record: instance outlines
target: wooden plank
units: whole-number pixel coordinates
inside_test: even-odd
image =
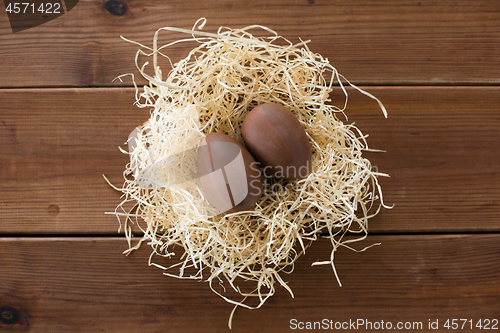
[[[133,90],[111,89],[54,89],[50,90],[17,90],[1,92],[2,135],[0,164],[2,169],[0,202],[6,214],[2,216],[1,232],[24,233],[116,233],[118,226],[116,219],[103,215],[107,211],[113,211],[121,195],[106,184],[103,174],[116,184],[123,183],[122,174],[128,161],[127,156],[118,151],[118,147],[122,146],[133,129],[148,119],[148,110],[135,108]]]
[[[351,90],[348,108],[349,122],[355,122],[362,132],[370,135],[368,142],[371,148],[382,149],[387,153],[371,153],[367,155],[379,171],[389,173],[391,178],[380,178],[387,205],[395,205],[392,210],[384,210],[369,223],[371,232],[438,232],[500,231],[500,187],[500,154],[498,154],[500,121],[500,88],[370,87],[369,91],[380,97],[389,111],[389,119],[384,119],[375,102],[364,96]],[[148,110],[133,107],[134,89],[90,89],[0,90],[0,113],[2,117],[0,131],[0,181],[1,185],[0,198],[3,213],[0,217],[0,233],[49,233],[53,234],[80,233],[95,234],[116,233],[119,225],[114,217],[103,215],[107,211],[112,211],[120,201],[119,194],[104,183],[103,173],[117,186],[123,182],[122,174],[129,159],[117,149],[125,142],[130,131],[148,118]]]
[[[444,231],[476,231],[499,230],[500,196],[500,107],[500,91],[496,88],[472,88],[370,87],[369,91],[382,100],[389,111],[389,117],[385,120],[380,120],[375,107],[357,94],[351,94],[349,109],[349,121],[354,122],[364,133],[369,134],[368,143],[371,148],[386,150],[386,153],[371,153],[365,154],[379,170],[389,174],[391,178],[380,178],[386,204],[395,206],[392,210],[384,210],[372,220],[370,227],[371,231],[394,232],[405,230],[415,232]]]
[[[381,178],[386,203],[395,205],[393,210],[385,210],[370,223],[371,232],[482,231],[499,230],[500,197],[500,156],[494,153],[499,144],[500,114],[498,110],[500,92],[498,88],[470,88],[375,87],[368,89],[382,99],[389,111],[389,118],[385,120],[373,101],[352,91],[348,108],[349,122],[355,122],[363,132],[370,135],[368,142],[372,148],[383,149],[388,152],[368,155],[379,171],[389,173],[391,178]],[[148,118],[148,111],[132,106],[134,93],[132,89],[51,89],[47,90],[5,90],[0,92],[2,120],[0,150],[1,182],[0,201],[3,213],[0,217],[0,233],[116,233],[119,224],[113,217],[105,216],[104,212],[113,210],[119,201],[119,193],[114,191],[103,181],[103,173],[116,185],[122,184],[121,175],[128,160],[119,150],[131,130]]]
[[[372,331],[366,327],[367,320],[373,325],[405,323],[422,323],[422,331],[428,331],[429,321],[439,323],[438,333],[450,331],[443,326],[447,319],[471,319],[474,326],[480,319],[500,319],[500,271],[498,261],[500,250],[500,235],[428,236],[374,236],[365,241],[364,246],[374,241],[383,243],[359,254],[343,248],[336,253],[336,267],[343,285],[339,287],[330,266],[311,266],[311,262],[328,258],[331,247],[328,241],[317,241],[298,262],[293,273],[284,277],[295,294],[293,300],[284,288],[278,288],[276,294],[257,310],[238,309],[235,314],[232,332],[288,332],[298,323],[329,321],[336,323],[364,320],[364,324],[357,328],[361,331]],[[9,325],[0,323],[0,330],[40,332],[160,332],[205,332],[208,326],[211,332],[228,332],[227,322],[232,306],[210,291],[207,283],[163,277],[161,269],[146,266],[149,251],[145,246],[128,257],[124,257],[119,253],[127,246],[124,240],[113,238],[2,238],[0,242],[1,281],[0,307],[11,307],[19,312],[19,322]],[[381,328],[373,331],[389,331]]]
[[[115,16],[106,10],[105,2],[81,0],[76,7],[66,14],[43,25],[13,34],[5,14],[0,22],[0,67],[1,87],[94,86],[108,86],[118,84],[110,82],[120,74],[135,72],[134,64],[135,46],[120,40],[120,35],[150,46],[154,32],[165,25],[190,29],[198,18],[205,17],[209,20],[205,31],[215,32],[220,25],[237,28],[255,24],[268,26],[294,42],[298,42],[298,38],[311,39],[310,49],[328,58],[346,77],[359,84],[500,84],[500,52],[498,23],[500,19],[500,9],[495,2],[484,0],[460,2],[453,0],[428,2],[411,0],[374,2],[368,0],[342,1],[304,0],[292,2],[281,0],[272,2],[260,0],[250,2],[229,0],[201,2],[192,0],[174,0],[167,3],[150,0],[124,2],[127,10],[123,16]],[[174,61],[186,56],[193,45],[174,46],[169,53]],[[166,33],[159,39],[165,43],[186,36]]]

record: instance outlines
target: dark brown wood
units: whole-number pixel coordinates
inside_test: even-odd
[[[428,331],[429,321],[439,320],[439,332],[449,332],[443,326],[447,319],[473,319],[474,326],[479,319],[500,319],[500,269],[497,263],[500,252],[500,235],[473,235],[445,236],[373,236],[364,241],[359,247],[376,242],[383,243],[359,254],[343,248],[336,253],[336,268],[343,285],[339,287],[330,266],[311,267],[312,261],[328,259],[331,247],[327,240],[317,241],[298,262],[293,273],[284,277],[295,294],[293,299],[283,287],[258,310],[238,309],[235,313],[232,332],[289,332],[294,318],[299,322],[331,321],[335,323],[362,320],[395,325],[399,322],[422,323],[423,331]],[[126,247],[125,239],[107,238],[9,238],[0,240],[0,282],[0,307],[10,307],[19,311],[19,321],[11,326],[0,323],[0,330],[41,332],[189,332],[218,332],[228,332],[227,323],[232,306],[211,291],[206,283],[163,276],[161,269],[146,266],[149,250],[146,245],[127,258],[120,254]],[[368,331],[364,325],[357,330]]]
[[[500,187],[500,135],[499,88],[399,87],[371,87],[367,90],[380,98],[388,108],[389,116],[386,120],[373,100],[351,90],[347,112],[350,122],[355,122],[362,132],[369,135],[368,141],[370,148],[383,149],[387,153],[370,153],[366,155],[381,172],[390,174],[391,178],[380,178],[386,203],[395,207],[391,210],[384,210],[368,224],[371,232],[438,232],[500,231]],[[115,234],[119,228],[115,218],[103,213],[113,210],[120,201],[120,194],[109,187],[103,179],[103,173],[116,185],[122,185],[122,174],[129,159],[117,149],[126,141],[129,132],[148,118],[149,110],[134,107],[134,89],[89,89],[0,90],[0,112],[2,116],[0,131],[0,173],[2,213],[0,217],[0,233],[59,234],[74,233]]]
[[[458,2],[453,0],[428,2],[408,0],[400,1],[340,1],[304,0],[292,2],[282,0],[276,1],[214,1],[174,0],[167,3],[150,0],[125,2],[120,8],[106,5],[106,1],[81,1],[68,13],[43,25],[13,34],[5,14],[0,22],[0,67],[1,87],[108,86],[121,84],[110,82],[120,74],[135,72],[134,61],[136,46],[122,41],[120,35],[150,46],[155,30],[164,26],[191,28],[198,18],[205,17],[209,20],[205,31],[215,32],[220,25],[237,28],[256,24],[268,26],[294,42],[311,39],[310,49],[328,58],[346,77],[359,84],[500,84],[500,52],[499,37],[500,8],[497,2],[487,0]],[[174,46],[168,54],[176,61],[186,56],[193,44]],[[164,43],[186,37],[185,35],[164,33],[159,40]]]
[[[355,122],[362,132],[369,135],[368,142],[370,148],[386,150],[386,153],[371,153],[365,154],[380,171],[388,173],[391,178],[380,178],[386,204],[395,206],[392,210],[383,210],[370,224],[370,231],[397,232],[403,230],[417,232],[442,231],[491,231],[500,229],[500,148],[500,91],[493,87],[430,88],[418,87],[371,87],[366,89],[382,100],[389,111],[388,119],[382,120],[375,103],[356,92],[350,94],[348,112],[349,122]]]
[[[490,320],[489,328],[500,328],[500,136],[500,7],[496,1],[373,1],[367,0],[225,1],[78,1],[64,0],[68,13],[36,27],[13,34],[6,13],[0,21],[0,258],[0,332],[283,332],[320,330],[335,331],[396,332],[398,323],[411,326],[409,331],[461,332],[484,331],[475,326]],[[189,29],[200,16],[209,19],[204,31],[215,32],[219,26],[240,27],[256,24],[268,26],[293,42],[310,39],[309,48],[329,59],[341,74],[380,98],[390,114],[386,120],[374,101],[350,88],[347,116],[368,138],[369,147],[387,152],[366,154],[376,169],[392,177],[380,179],[386,204],[395,206],[370,220],[368,239],[353,246],[357,249],[376,243],[382,244],[359,253],[341,247],[335,255],[336,270],[344,286],[340,287],[330,266],[311,266],[312,262],[330,259],[331,244],[325,238],[315,242],[297,262],[293,274],[283,276],[295,294],[293,299],[283,287],[258,310],[237,309],[231,331],[226,327],[233,307],[211,291],[206,283],[163,276],[161,269],[147,266],[150,250],[147,243],[127,257],[121,253],[128,247],[115,216],[105,215],[120,203],[120,194],[105,183],[103,174],[119,187],[123,181],[122,174],[129,158],[119,151],[133,129],[148,119],[149,110],[135,107],[131,78],[122,83],[112,80],[123,73],[137,73],[133,60],[138,47],[119,39],[120,35],[150,47],[155,30],[166,25]],[[174,45],[166,52],[174,62],[186,56],[195,43]],[[187,37],[178,33],[162,33],[160,44]],[[331,95],[336,104],[343,105],[339,90]],[[165,74],[169,70],[166,62],[160,63]],[[173,260],[154,260],[165,265]],[[147,82],[136,76],[139,86]],[[439,329],[429,329],[437,321]]]
[[[149,110],[134,107],[134,91],[130,89],[54,89],[50,90],[0,90],[1,110],[1,151],[0,164],[2,169],[0,202],[6,214],[2,217],[0,232],[23,233],[112,233],[118,231],[118,224],[113,217],[103,215],[107,211],[113,211],[121,195],[106,184],[103,175],[107,176],[109,180],[118,185],[123,183],[122,175],[129,158],[118,150],[119,146],[127,148],[124,144],[131,130],[148,119]]]

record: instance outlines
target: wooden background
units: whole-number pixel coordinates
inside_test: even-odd
[[[337,270],[344,286],[339,287],[330,267],[311,267],[312,261],[328,259],[331,244],[324,240],[316,242],[299,261],[294,273],[285,277],[295,294],[293,299],[282,287],[260,310],[236,310],[232,332],[286,332],[293,331],[289,321],[312,322],[325,319],[344,323],[361,319],[373,322],[421,322],[426,332],[430,321],[439,320],[439,331],[483,331],[474,325],[480,320],[500,320],[500,2],[488,0],[328,1],[324,0],[226,1],[122,1],[117,13],[100,0],[82,0],[70,12],[46,24],[13,34],[3,6],[0,18],[0,332],[229,332],[227,322],[232,306],[211,292],[206,283],[173,279],[162,275],[159,269],[147,266],[149,250],[146,245],[127,258],[120,253],[128,247],[123,235],[118,232],[118,221],[104,212],[114,210],[120,196],[103,181],[102,173],[119,185],[127,157],[119,152],[130,131],[148,118],[148,110],[135,108],[132,82],[111,82],[119,74],[134,72],[135,46],[119,39],[120,35],[150,46],[155,29],[164,26],[190,28],[200,16],[209,19],[204,31],[215,32],[219,26],[240,27],[253,24],[267,25],[292,41],[311,38],[310,49],[328,58],[341,74],[380,98],[390,114],[385,120],[374,101],[352,90],[347,115],[365,133],[370,134],[369,145],[387,152],[367,155],[379,169],[392,177],[381,179],[386,203],[395,205],[392,210],[384,210],[370,222],[370,236],[362,245],[382,243],[360,254],[341,248],[336,255]],[[450,330],[443,327],[447,319],[465,319],[473,321],[473,328]],[[177,45],[169,53],[174,60],[185,56],[189,48]],[[182,36],[164,33],[160,42],[168,42]]]

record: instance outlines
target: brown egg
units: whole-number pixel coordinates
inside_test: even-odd
[[[274,103],[268,103],[257,106],[246,117],[243,123],[242,128],[243,138],[248,149],[255,158],[261,165],[264,170],[278,178],[282,177],[289,180],[300,179],[307,177],[311,170],[311,149],[309,140],[302,125],[293,113],[282,105]]]
[[[203,192],[210,203],[217,208],[220,212],[230,213],[251,209],[261,197],[263,192],[263,182],[260,170],[258,164],[246,148],[230,136],[220,133],[209,133],[200,145],[198,152],[198,175]]]

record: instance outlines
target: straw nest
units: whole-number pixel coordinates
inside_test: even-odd
[[[282,275],[293,271],[295,261],[320,234],[331,239],[332,249],[319,264],[330,264],[339,283],[334,264],[334,254],[337,248],[365,238],[368,233],[368,220],[378,213],[383,204],[377,177],[387,175],[374,171],[370,161],[361,155],[368,147],[364,135],[353,125],[343,123],[336,115],[344,113],[347,103],[345,83],[376,100],[386,116],[386,111],[378,99],[350,83],[322,56],[310,51],[305,40],[295,45],[266,27],[252,26],[241,29],[220,28],[216,33],[202,32],[205,19],[200,19],[192,29],[162,28],[155,33],[152,48],[141,45],[136,57],[136,67],[150,83],[140,90],[136,87],[136,105],[151,109],[151,118],[134,132],[129,141],[130,162],[124,171],[123,200],[114,211],[129,241],[128,253],[146,242],[152,247],[150,264],[162,268],[166,275],[207,281],[213,291],[237,307],[258,308],[275,292],[276,285],[281,285],[293,295]],[[305,180],[289,182],[265,176],[264,195],[252,210],[237,213],[213,215],[196,180],[196,148],[202,138],[210,132],[225,133],[242,143],[241,126],[246,114],[254,107],[265,102],[279,103],[290,109],[303,125],[312,146],[312,172]],[[185,58],[174,64],[165,79],[158,64],[159,57],[166,57],[164,49],[170,45],[187,41],[199,43]],[[185,32],[188,37],[158,48],[158,34],[163,31]],[[154,75],[146,74],[147,62],[139,65],[139,57],[152,57]],[[132,241],[132,224],[138,225],[144,234],[135,245]],[[339,102],[330,100],[330,93],[334,88],[342,90],[346,98]],[[225,291],[229,287],[241,297],[228,297]],[[360,236],[346,240],[345,233],[354,233]],[[266,36],[257,38],[250,31],[257,31]],[[158,256],[171,258],[156,264]],[[251,296],[257,297],[257,302],[248,305]]]

